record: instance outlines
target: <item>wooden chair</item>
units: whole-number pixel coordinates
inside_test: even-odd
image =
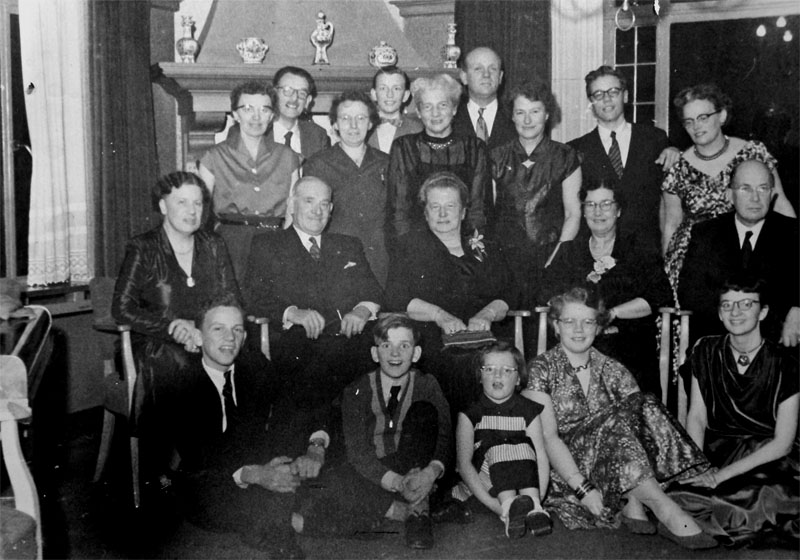
[[[679,320],[679,334],[677,368],[684,364],[688,348],[689,338],[689,322],[692,312],[672,307],[664,307],[659,309],[661,320],[659,363],[660,377],[662,392],[662,402],[667,406],[670,385],[676,385],[677,393],[677,405],[676,416],[681,425],[685,425],[688,411],[688,394],[682,378],[671,363],[673,345],[672,340],[672,322],[675,317]]]
[[[0,356],[0,433],[3,460],[14,495],[14,508],[3,505],[0,520],[2,527],[2,557],[18,556],[25,551],[33,552],[29,540],[32,536],[35,543],[36,558],[43,558],[43,547],[40,509],[37,489],[29,468],[23,455],[20,440],[19,424],[31,420],[34,399],[52,348],[49,337],[52,320],[48,309],[38,306],[29,306],[34,316],[27,324],[11,354]]]
[[[515,346],[522,354],[525,358],[524,344],[523,323],[523,319],[532,316],[532,312],[527,310],[511,310],[506,314],[514,318],[514,342]],[[547,315],[549,311],[549,306],[537,306],[533,311],[538,314],[538,331],[536,351],[536,355],[542,354],[546,350],[547,336]]]

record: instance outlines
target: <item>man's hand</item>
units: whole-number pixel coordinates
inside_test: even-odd
[[[419,502],[429,495],[437,476],[429,466],[423,469],[415,468],[409,471],[403,478],[403,489],[402,494],[404,499],[413,505]]]
[[[669,168],[673,166],[680,158],[681,152],[677,148],[671,147],[667,147],[661,152],[659,156],[655,161],[656,164],[662,165],[662,171],[666,172]]]
[[[291,467],[292,459],[286,456],[274,457],[270,462],[265,465],[251,465],[243,467],[241,478],[243,483],[250,484],[255,484],[273,492],[288,493],[294,492],[300,484],[300,478],[292,473]]]
[[[194,334],[196,330],[194,322],[189,320],[181,319],[175,319],[168,325],[168,334],[179,344],[187,346],[187,350],[189,349],[187,345],[194,345]]]
[[[309,339],[317,339],[322,332],[325,326],[325,321],[322,315],[314,309],[302,309],[294,308],[287,313],[287,320],[293,324],[303,326]]]
[[[472,331],[489,331],[491,328],[492,321],[482,313],[477,313],[474,317],[470,318],[467,326],[467,330]]]
[[[322,467],[325,461],[325,453],[323,447],[309,446],[309,450],[306,455],[297,457],[291,464],[291,472],[302,479],[317,478]]]
[[[342,316],[340,333],[349,338],[355,335],[361,334],[367,322],[371,315],[371,312],[363,306],[357,306],[343,317]]]
[[[445,334],[450,334],[466,330],[467,326],[461,320],[445,311],[440,309],[436,314],[434,319],[436,323]]]
[[[800,341],[800,307],[792,307],[787,314],[783,326],[781,338],[781,342],[784,346],[791,347],[797,346]]]

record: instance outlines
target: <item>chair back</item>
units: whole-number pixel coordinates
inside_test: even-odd
[[[95,329],[103,331],[112,331],[116,332],[116,325],[111,312],[116,279],[111,277],[95,277],[90,282],[90,288],[92,301],[93,315],[93,322]]]

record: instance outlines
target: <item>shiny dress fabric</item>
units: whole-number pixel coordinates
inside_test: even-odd
[[[571,453],[581,473],[593,481],[603,495],[605,505],[615,517],[606,519],[597,519],[582,506],[566,483],[556,472],[552,472],[552,487],[545,505],[554,510],[568,529],[619,526],[618,515],[623,505],[623,495],[649,478],[654,478],[663,486],[701,473],[709,468],[709,463],[681,426],[652,395],[640,392],[631,374],[618,362],[593,349],[590,350],[591,373],[587,396],[583,391],[562,348],[558,346],[530,361],[528,389],[548,394],[552,400],[560,437]]]
[[[751,454],[773,438],[779,404],[799,392],[798,363],[795,353],[767,340],[744,374],[739,374],[726,336],[705,336],[695,346],[687,363],[698,382],[707,409],[708,421],[704,443],[705,451],[713,466],[721,468]],[[792,450],[786,457],[766,464],[725,482],[714,489],[702,489],[691,487],[679,487],[669,494],[677,503],[696,518],[705,531],[730,544],[740,545],[771,533],[796,550],[800,536],[800,445],[797,437]]]
[[[111,312],[117,323],[130,325],[133,332],[133,347],[138,375],[135,393],[135,416],[139,416],[145,401],[155,402],[157,384],[173,382],[171,374],[187,364],[188,355],[182,346],[174,342],[168,332],[168,326],[175,319],[193,320],[202,303],[218,292],[231,292],[238,295],[238,288],[225,244],[218,235],[202,230],[196,231],[192,269],[193,287],[187,284],[188,277],[178,263],[163,227],[159,226],[130,240],[127,246],[125,258],[117,278]]]

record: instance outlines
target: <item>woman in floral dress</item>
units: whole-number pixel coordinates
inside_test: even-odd
[[[737,165],[743,161],[754,159],[765,163],[774,174],[776,199],[774,210],[787,216],[795,217],[795,212],[785,195],[775,167],[777,162],[762,143],[724,135],[721,128],[730,120],[731,100],[715,84],[702,84],[682,90],[673,101],[681,117],[681,121],[694,144],[668,172],[662,186],[662,200],[664,212],[664,221],[662,229],[662,248],[664,252],[666,270],[677,301],[678,280],[694,224],[733,210],[729,188],[730,178]]]
[[[575,288],[551,300],[550,320],[560,340],[559,345],[529,362],[529,385],[523,395],[543,405],[542,422],[547,453],[554,470],[551,489],[545,506],[553,508],[568,529],[616,527],[621,521],[632,533],[660,535],[686,548],[697,549],[714,547],[718,543],[702,531],[695,521],[664,493],[662,486],[706,472],[710,465],[700,450],[654,396],[641,392],[629,372],[618,362],[592,348],[596,333],[606,321],[607,313],[583,288]],[[647,509],[659,520],[657,529],[650,520]]]

